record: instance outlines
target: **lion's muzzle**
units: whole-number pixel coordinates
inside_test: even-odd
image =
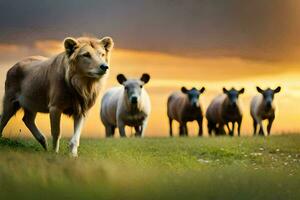
[[[104,64],[101,64],[99,68],[103,71],[105,72],[109,69],[108,65]]]

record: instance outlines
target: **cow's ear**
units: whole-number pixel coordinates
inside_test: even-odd
[[[259,87],[257,86],[256,88],[259,93],[263,93],[263,90]]]
[[[239,89],[239,94],[242,94],[246,91],[245,90],[243,87],[240,91]]]
[[[123,84],[126,80],[127,82],[127,79],[124,74],[118,74],[117,77],[118,82],[121,84]]]
[[[228,91],[224,86],[223,88],[223,93],[227,94],[228,92]]]
[[[100,43],[108,53],[110,51],[113,49],[114,43],[112,38],[110,37],[102,37],[104,38],[100,39]]]
[[[65,50],[68,56],[71,56],[79,45],[79,43],[76,39],[71,37],[67,37],[66,39],[65,37],[64,44]]]
[[[142,74],[142,75],[140,79],[143,83],[144,81],[144,84],[148,83],[150,79],[150,75],[146,73]]]
[[[203,87],[198,91],[201,93],[203,93],[205,91],[205,87]]]
[[[188,91],[186,87],[182,87],[181,89],[182,93],[186,94]]]
[[[281,91],[281,87],[279,85],[274,91],[274,93],[279,93]]]

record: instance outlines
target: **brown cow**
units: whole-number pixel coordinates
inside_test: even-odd
[[[175,92],[170,95],[168,99],[167,106],[167,112],[169,120],[170,132],[170,136],[174,135],[173,134],[172,125],[172,121],[175,120],[179,122],[180,126],[179,135],[182,136],[188,136],[187,122],[194,121],[195,119],[198,123],[199,127],[198,135],[202,137],[203,131],[202,123],[203,121],[203,114],[201,105],[199,102],[199,96],[204,92],[205,88],[203,87],[199,90],[198,91],[195,87],[190,90],[189,90],[184,87],[182,87],[181,92]]]
[[[237,90],[233,88],[230,90],[223,88],[223,94],[219,95],[213,99],[206,111],[206,117],[208,121],[208,129],[209,135],[211,135],[213,130],[214,131],[216,135],[225,134],[224,125],[226,125],[228,129],[230,137],[234,135],[234,131],[235,123],[239,124],[238,125],[238,134],[240,137],[240,131],[242,120],[242,112],[240,104],[239,99],[238,100],[239,95],[244,93],[244,88],[240,89],[242,90]],[[232,124],[232,128],[230,129],[229,125],[230,121]]]
[[[267,131],[268,135],[270,135],[271,128],[274,120],[275,118],[276,104],[274,101],[274,96],[275,94],[280,92],[281,88],[282,87],[278,87],[274,90],[268,88],[265,90],[260,89],[262,88],[257,87],[257,90],[260,94],[253,97],[251,104],[250,112],[253,119],[254,135],[256,135],[257,125],[259,124],[260,127],[259,132],[260,135],[265,135],[266,132],[263,125],[262,121],[264,120],[268,120]]]

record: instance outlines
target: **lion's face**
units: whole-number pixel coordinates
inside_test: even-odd
[[[71,65],[71,71],[75,72],[75,73],[85,77],[100,79],[109,69],[109,61],[111,50],[113,47],[113,41],[110,37],[106,37],[99,40],[98,39],[82,38],[75,39],[73,38],[66,38],[64,42],[65,49],[70,61]]]

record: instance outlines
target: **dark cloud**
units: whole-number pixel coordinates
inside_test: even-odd
[[[1,0],[0,25],[1,29],[0,42],[31,44],[36,40],[51,39],[62,39],[67,36],[72,35],[78,36],[85,33],[96,35],[110,35],[114,37],[117,47],[141,50],[149,50],[193,56],[236,56],[245,58],[266,60],[293,59],[299,57],[300,41],[297,37],[300,33],[300,3],[296,0],[253,0],[249,1],[233,0],[189,0],[185,1],[177,0],[156,1],[152,0],[88,0],[84,1],[74,0],[55,1],[51,0],[38,1],[34,0],[18,1],[11,1]]]

